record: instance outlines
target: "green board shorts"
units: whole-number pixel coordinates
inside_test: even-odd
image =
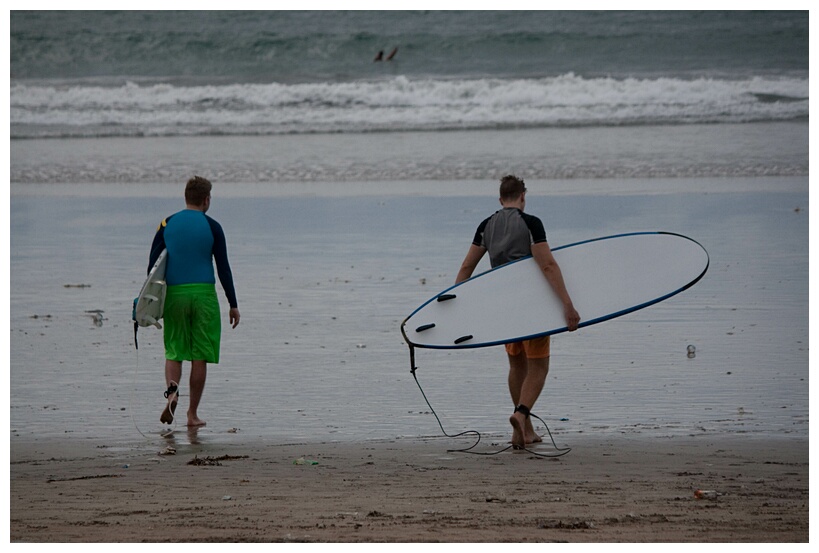
[[[200,283],[167,286],[164,310],[164,342],[167,360],[180,361],[204,360],[209,363],[218,363],[220,354],[221,316],[215,284]]]

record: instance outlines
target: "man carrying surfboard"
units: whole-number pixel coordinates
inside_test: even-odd
[[[213,264],[215,259],[218,275],[230,305],[229,320],[234,329],[239,323],[240,318],[231,269],[228,260],[225,236],[220,224],[205,214],[210,207],[212,183],[202,177],[194,176],[187,182],[185,190],[186,209],[169,216],[161,222],[154,237],[148,266],[150,270],[163,250],[167,250],[167,264],[165,276],[167,287],[164,309],[164,342],[166,353],[165,371],[167,404],[160,418],[161,422],[168,424],[173,422],[178,396],[178,387],[182,374],[182,361],[191,361],[190,387],[190,403],[187,415],[187,426],[192,427],[204,426],[206,422],[199,418],[197,411],[205,385],[208,363],[218,363],[220,354],[221,318],[215,283]]]
[[[546,279],[562,302],[568,331],[576,330],[581,318],[575,309],[563,279],[562,273],[548,245],[543,224],[537,217],[524,213],[526,189],[524,182],[511,174],[501,178],[500,191],[501,209],[481,222],[456,278],[456,284],[469,279],[485,253],[489,252],[491,267],[495,267],[530,255],[534,258]],[[529,415],[544,386],[549,369],[550,336],[507,344],[506,348],[510,367],[508,383],[515,410],[509,421],[513,428],[512,445],[516,448],[523,448],[528,443],[538,442],[542,439],[535,433]]]

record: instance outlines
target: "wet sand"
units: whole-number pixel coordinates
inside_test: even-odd
[[[590,184],[532,182],[531,212],[545,216],[555,246],[622,232],[661,229],[687,234],[707,247],[712,265],[700,283],[670,300],[607,323],[554,337],[549,381],[536,410],[557,432],[634,432],[661,437],[743,433],[807,437],[809,423],[808,364],[809,199],[807,178],[636,182],[611,180],[607,187],[629,193],[598,194]],[[243,324],[222,334],[222,362],[210,372],[202,407],[209,431],[233,442],[229,428],[240,427],[246,442],[290,443],[367,440],[436,435],[439,430],[410,372],[408,349],[399,331],[402,319],[434,294],[451,286],[476,225],[496,204],[495,198],[475,195],[475,188],[453,182],[440,185],[450,191],[463,185],[473,196],[433,196],[295,197],[252,196],[253,186],[225,186],[211,212],[227,229]],[[142,284],[149,245],[160,217],[179,208],[179,198],[117,198],[118,185],[101,188],[65,185],[62,197],[12,192],[11,200],[10,427],[13,441],[103,438],[108,446],[139,438],[134,426],[147,433],[158,431],[164,389],[162,333],[152,327],[140,330],[137,351],[131,319],[132,302]],[[467,429],[496,434],[507,430],[510,405],[502,347],[455,352],[417,351],[418,379],[450,434]],[[187,365],[183,369],[182,408],[187,408]],[[567,189],[581,187],[575,194],[548,195],[551,188]],[[696,358],[685,355],[689,344],[696,345]],[[643,186],[668,191],[650,195]],[[338,188],[351,193],[357,184]]]
[[[807,439],[718,436],[661,439],[578,435],[558,438],[574,450],[559,458],[536,457],[530,453],[508,451],[491,456],[447,452],[449,448],[469,447],[469,442],[440,437],[356,443],[274,444],[202,444],[155,440],[134,449],[114,448],[93,440],[12,442],[11,447],[10,542],[808,542],[809,459]],[[488,454],[506,445],[482,442],[475,450]],[[713,498],[696,499],[697,489],[716,492]],[[554,453],[545,445],[536,451]]]

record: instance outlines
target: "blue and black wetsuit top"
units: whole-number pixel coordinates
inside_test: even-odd
[[[538,217],[524,213],[519,208],[507,207],[500,210],[480,223],[473,240],[474,245],[484,247],[489,252],[491,267],[495,267],[531,255],[531,244],[546,242],[546,235],[542,222]]]
[[[231,308],[238,307],[231,269],[228,260],[225,236],[221,225],[202,211],[187,209],[169,216],[161,222],[154,237],[149,260],[148,271],[153,266],[163,249],[167,249],[168,255],[165,279],[169,286],[184,284],[203,283],[215,283],[213,260],[215,259],[219,279],[224,289]]]

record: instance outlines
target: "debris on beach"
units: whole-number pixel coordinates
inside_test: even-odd
[[[222,466],[221,461],[241,459],[248,458],[247,455],[236,456],[226,455],[215,457],[207,456],[209,457],[200,458],[196,456],[190,461],[186,464],[197,466]]]
[[[295,460],[293,462],[294,465],[319,465],[318,461],[310,460],[308,460],[302,457]]]
[[[705,490],[697,489],[694,493],[694,497],[697,499],[704,499],[715,500],[724,494],[718,492],[714,490]]]
[[[594,529],[595,527],[594,522],[583,520],[570,521],[556,520],[543,520],[538,523],[538,529],[568,529],[572,530],[577,529]]]
[[[86,310],[85,313],[92,318],[93,321],[96,327],[103,327],[103,321],[107,319],[103,315],[104,311],[99,309],[93,310]]]
[[[61,478],[51,477],[46,480],[47,483],[60,482],[74,481],[94,479],[109,478],[119,478],[124,476],[120,474],[96,474],[98,475],[93,475],[73,477]]]
[[[64,288],[90,288],[91,284],[80,283],[78,284],[64,284]]]
[[[176,450],[175,448],[171,446],[167,446],[166,448],[158,453],[158,455],[174,455],[176,454]]]

